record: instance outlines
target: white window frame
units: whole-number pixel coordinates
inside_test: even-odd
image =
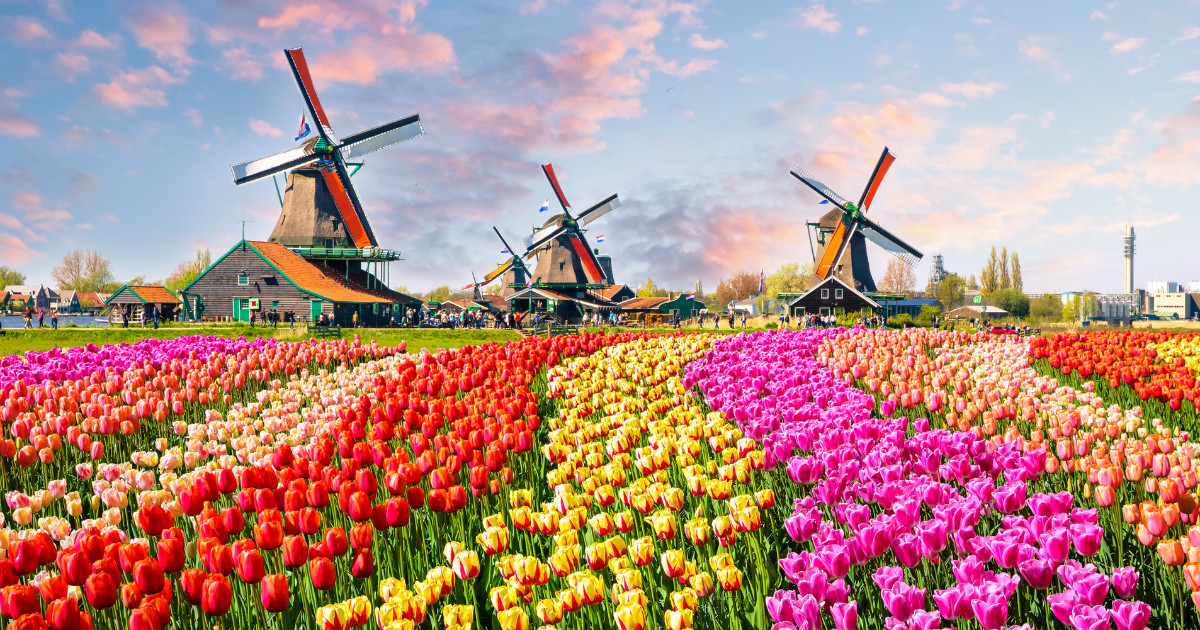
[[[822,288],[821,291],[821,299],[829,299],[829,289],[827,288]]]
[[[835,299],[843,299],[843,289],[839,288],[835,289]]]

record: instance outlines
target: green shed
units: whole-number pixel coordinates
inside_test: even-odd
[[[658,306],[659,310],[670,317],[673,317],[677,313],[681,319],[690,319],[698,316],[700,311],[706,308],[706,305],[702,302],[693,298],[689,299],[689,294],[681,294],[677,297]]]

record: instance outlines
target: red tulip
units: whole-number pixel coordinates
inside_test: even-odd
[[[30,539],[16,541],[9,549],[9,554],[11,558],[14,571],[21,575],[26,575],[35,571],[37,567],[40,554],[40,542]]]
[[[152,610],[144,610],[139,608],[131,611],[128,623],[129,630],[161,630],[161,625],[158,619],[158,615]]]
[[[65,579],[60,575],[55,575],[46,578],[39,583],[38,590],[41,597],[47,603],[52,602],[66,597],[68,592],[68,585]]]
[[[180,581],[184,594],[184,599],[193,606],[200,606],[202,599],[203,586],[208,577],[208,573],[200,569],[186,569],[182,574]]]
[[[15,619],[27,614],[40,613],[40,603],[37,590],[30,586],[22,584],[5,586],[0,592],[0,603],[4,616]]]
[[[410,487],[407,491],[407,501],[412,508],[419,508],[423,506],[425,502],[425,497],[423,489],[419,487]]]
[[[321,590],[328,590],[332,588],[336,580],[336,571],[333,564],[328,558],[320,557],[314,557],[309,560],[309,571],[314,588]]]
[[[109,573],[94,573],[87,578],[84,585],[86,599],[93,609],[100,610],[106,609],[114,604],[117,598],[117,582]]]
[[[122,585],[120,595],[122,603],[127,609],[135,609],[142,603],[144,596],[141,590],[136,583],[126,583]]]
[[[19,582],[19,578],[15,572],[11,560],[8,558],[0,559],[0,588],[10,585],[15,584]]]
[[[260,549],[269,551],[280,548],[284,534],[281,524],[277,521],[270,521],[262,522],[260,517],[260,522],[254,526],[254,539]]]
[[[449,502],[446,490],[442,489],[432,489],[428,496],[428,504],[430,509],[434,512],[446,512]]]
[[[47,626],[46,621],[41,614],[36,612],[24,615],[11,622],[8,626],[8,630],[46,630]]]
[[[231,605],[232,593],[230,582],[222,575],[209,575],[202,587],[201,608],[206,615],[213,616],[219,616],[225,614]]]
[[[389,526],[393,528],[404,527],[409,523],[410,517],[410,512],[407,499],[401,498],[390,498],[386,503],[386,519]]]
[[[250,550],[240,555],[237,559],[236,565],[238,577],[244,582],[250,584],[258,583],[262,579],[265,574],[265,564],[263,558],[258,550]]]
[[[321,524],[321,517],[319,512],[315,509],[311,507],[304,507],[299,512],[298,520],[300,532],[306,535],[311,535],[320,530]]]
[[[245,520],[242,511],[235,506],[224,508],[221,513],[221,518],[224,526],[227,532],[234,535],[239,534],[244,530],[245,524]]]
[[[335,557],[339,557],[345,554],[348,549],[348,540],[345,531],[339,527],[334,527],[326,530],[324,537],[324,541],[331,555]]]
[[[466,489],[461,485],[454,485],[448,491],[450,507],[449,511],[454,512],[465,507],[467,502],[467,496]]]
[[[50,628],[54,630],[78,630],[81,622],[81,615],[78,603],[75,598],[63,597],[50,601],[46,608],[45,616]]]
[[[321,509],[327,506],[329,502],[328,491],[328,487],[324,481],[316,481],[306,490],[306,500],[309,506],[317,509]]]
[[[167,538],[162,538],[158,544],[158,562],[162,571],[167,574],[173,574],[182,570],[185,563],[184,545],[181,539]]]
[[[140,589],[142,593],[149,595],[157,593],[162,590],[164,583],[164,578],[162,570],[157,563],[148,559],[144,559],[137,562],[134,566],[133,576],[136,584]]]
[[[138,561],[148,558],[147,548],[140,544],[128,543],[118,546],[118,562],[121,568],[124,573],[132,574],[135,565]]]
[[[212,545],[205,556],[206,560],[206,567],[211,574],[229,575],[233,570],[234,566],[234,560],[231,548],[223,544],[218,543]]]
[[[305,540],[302,536],[287,536],[284,540],[282,547],[283,564],[288,568],[296,568],[303,565],[308,560],[308,546]]]
[[[92,564],[85,554],[72,549],[65,549],[58,555],[57,564],[60,572],[71,586],[82,586],[91,574],[92,570]]]
[[[350,531],[350,541],[352,548],[357,549],[369,548],[373,545],[374,531],[373,526],[369,524],[364,523],[353,526]]]
[[[364,492],[358,491],[353,493],[349,496],[348,507],[346,511],[351,520],[357,523],[368,521],[371,515],[371,502],[370,497]]]
[[[374,568],[373,555],[370,548],[361,548],[356,550],[353,556],[351,568],[351,572],[353,576],[360,579],[364,579],[371,576],[374,572]]]
[[[287,576],[282,574],[271,574],[263,577],[260,584],[262,605],[266,611],[276,613],[284,611],[288,607],[289,593]]]

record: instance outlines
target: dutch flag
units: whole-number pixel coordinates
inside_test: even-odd
[[[826,199],[824,199],[819,202],[819,205],[823,204],[827,204],[830,202]]]
[[[689,293],[684,296],[686,300],[694,300],[695,298],[695,293]]]
[[[539,208],[539,212],[545,212],[549,210],[549,202],[548,197],[544,202]]]
[[[511,252],[506,248],[505,248],[501,250],[502,255],[503,254],[510,254]]]
[[[598,244],[604,242],[605,238],[605,236],[603,235],[599,235],[596,240]]]
[[[294,140],[297,141],[301,140],[307,137],[311,133],[311,129],[306,120],[306,115],[302,115],[302,119],[299,126],[298,135]]]

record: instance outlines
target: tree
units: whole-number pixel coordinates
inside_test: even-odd
[[[979,283],[975,275],[976,274],[971,274],[966,284],[966,289],[969,290],[976,291],[980,289]]]
[[[1009,261],[1010,271],[1010,280],[1011,288],[1019,291],[1023,291],[1023,282],[1019,258],[1017,252],[1014,251],[1011,256]]]
[[[719,281],[715,294],[717,302],[726,305],[732,302],[744,300],[757,294],[758,290],[759,276],[744,270],[736,273],[728,280],[723,279]]]
[[[881,292],[910,295],[914,290],[916,285],[916,278],[914,269],[903,261],[893,256],[889,261],[884,275],[878,284],[877,289]]]
[[[1030,303],[1030,315],[1034,320],[1052,322],[1062,320],[1064,308],[1062,301],[1059,295],[1055,294],[1046,294]]]
[[[991,249],[988,259],[980,274],[980,290],[985,297],[1000,287],[1000,260],[994,245]]]
[[[957,308],[963,304],[965,300],[965,283],[961,276],[954,274],[950,274],[940,283],[938,291],[938,298],[947,311],[951,311]]]
[[[636,292],[639,297],[666,297],[668,293],[665,288],[658,287],[650,277],[648,277],[646,283],[638,287]]]
[[[6,286],[13,285],[24,285],[26,280],[26,275],[19,272],[6,266],[0,266],[0,289]]]
[[[113,282],[113,275],[110,269],[110,260],[94,250],[74,250],[66,254],[57,266],[52,269],[51,274],[60,289],[89,292],[100,291],[109,287]]]
[[[702,280],[697,279],[696,283],[694,287],[695,298],[698,300],[703,300],[704,296],[703,285]]]
[[[444,285],[436,288],[425,295],[424,300],[432,302],[444,302],[452,299],[452,293],[450,288],[448,285]]]
[[[933,305],[925,305],[921,307],[917,320],[925,322],[932,322],[932,318],[941,314],[941,309]]]
[[[1079,316],[1080,319],[1089,319],[1099,314],[1099,305],[1097,295],[1093,292],[1089,291],[1084,293],[1080,299]]]
[[[1012,287],[1011,278],[1009,270],[1009,256],[1006,246],[1001,251],[999,272],[998,289],[1011,289]]]
[[[989,300],[995,305],[1007,311],[1013,316],[1019,318],[1023,318],[1029,315],[1031,307],[1029,297],[1022,292],[1015,289],[1006,288],[995,291],[989,296]]]
[[[198,249],[194,259],[180,263],[164,282],[164,286],[176,294],[189,284],[211,265],[212,260],[210,251],[206,249],[202,251]]]
[[[1068,322],[1073,322],[1080,319],[1080,302],[1081,304],[1080,294],[1076,293],[1067,302],[1063,304],[1062,313],[1062,320]]]

